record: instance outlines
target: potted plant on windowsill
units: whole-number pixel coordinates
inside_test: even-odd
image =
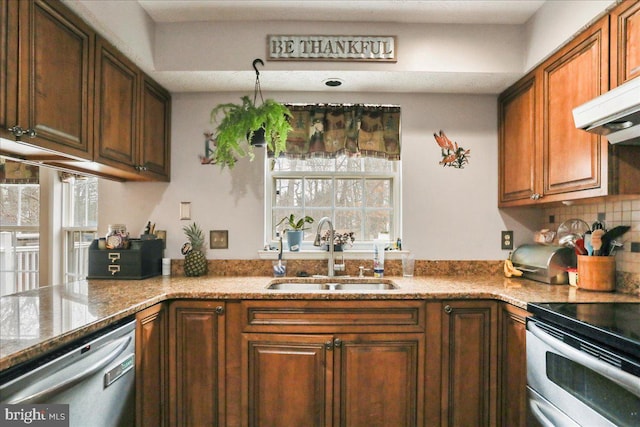
[[[354,232],[347,231],[343,232],[334,232],[334,239],[333,243],[334,247],[334,251],[343,251],[345,245],[353,246],[353,242],[355,241]],[[321,238],[321,241],[325,250],[329,250],[330,231],[328,229]]]
[[[217,123],[214,140],[215,148],[212,154],[212,163],[233,168],[238,158],[248,156],[253,159],[253,145],[266,145],[276,158],[285,150],[288,133],[293,129],[288,120],[292,117],[290,110],[284,105],[272,99],[263,99],[259,84],[259,73],[256,67],[257,62],[264,64],[259,58],[252,63],[256,72],[256,87],[253,100],[248,96],[242,96],[240,104],[230,103],[218,104],[211,112],[211,123]],[[260,144],[250,144],[256,134],[264,135],[264,142]],[[259,93],[261,105],[255,104]]]
[[[297,219],[293,213],[288,216],[286,216],[279,221],[276,227],[280,226],[282,223],[286,223],[285,233],[290,251],[296,252],[300,250],[304,230],[310,229],[305,224],[311,224],[315,221],[311,216],[305,216]]]

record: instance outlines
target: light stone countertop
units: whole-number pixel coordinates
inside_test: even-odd
[[[424,276],[411,278],[384,277],[398,285],[399,289],[379,291],[316,291],[294,292],[266,290],[267,285],[274,279],[270,277],[226,277],[210,276],[194,278],[180,277],[156,277],[144,280],[92,280],[75,282],[64,285],[42,287],[36,290],[0,297],[0,372],[61,347],[161,301],[172,299],[218,299],[222,300],[267,299],[375,300],[386,299],[495,299],[525,309],[528,302],[640,302],[640,296],[628,294],[584,291],[565,285],[554,286],[523,279],[508,279],[498,275],[455,276]]]

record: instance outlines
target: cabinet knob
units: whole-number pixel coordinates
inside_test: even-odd
[[[342,340],[338,338],[337,337],[334,341],[334,346],[337,348],[341,347],[342,343]]]
[[[330,340],[325,342],[325,348],[328,350],[332,350],[333,346],[333,341]]]
[[[446,314],[450,314],[453,310],[453,308],[449,305],[445,305],[444,310],[444,311]]]
[[[217,306],[215,309],[216,314],[220,315],[224,314],[224,310],[225,311],[223,306]]]
[[[24,129],[17,125],[9,128],[7,129],[16,137],[27,136],[31,138],[34,138],[37,134],[37,132],[33,129]]]
[[[136,171],[141,172],[146,171],[149,169],[144,165],[137,165],[134,167]]]
[[[542,196],[542,195],[538,193],[535,193],[530,196],[531,201],[532,200],[538,200],[543,197]]]

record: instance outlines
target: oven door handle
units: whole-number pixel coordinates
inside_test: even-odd
[[[636,396],[640,396],[640,381],[637,377],[614,366],[602,361],[559,340],[546,333],[532,322],[527,322],[527,328],[532,334],[561,355],[582,365],[593,370],[603,376],[615,382]]]
[[[579,427],[579,425],[537,393],[527,386],[528,392],[528,401],[531,414],[543,427]]]

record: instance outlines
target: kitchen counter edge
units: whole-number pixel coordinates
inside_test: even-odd
[[[122,280],[89,280],[45,287],[0,298],[0,317],[2,321],[0,337],[0,372],[60,348],[162,301],[177,299],[246,300],[256,299],[289,300],[398,300],[494,299],[525,309],[528,302],[640,302],[639,295],[585,291],[565,285],[548,285],[524,279],[504,278],[500,276],[488,275],[484,276],[429,276],[408,278],[400,277],[384,277],[398,285],[399,289],[380,291],[343,291],[297,292],[266,290],[273,277],[225,277],[211,276],[191,278],[183,277],[156,277],[140,281]],[[31,320],[22,306],[30,303],[38,306],[36,315]],[[16,336],[24,325],[31,325],[38,335]],[[85,316],[70,320],[67,311],[86,312]]]

